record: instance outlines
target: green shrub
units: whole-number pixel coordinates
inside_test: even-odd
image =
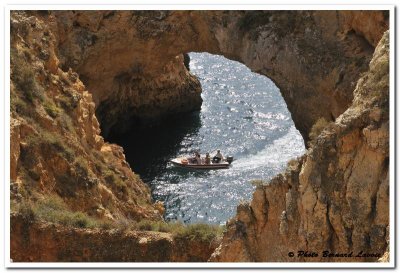
[[[35,213],[31,203],[28,201],[23,201],[19,206],[17,210],[19,215],[21,215],[22,219],[25,221],[29,222],[33,222],[35,219]]]
[[[128,187],[125,182],[125,181],[120,178],[114,171],[108,168],[104,168],[99,165],[99,167],[102,171],[106,182],[112,186],[114,186],[116,189],[125,193],[128,192]]]
[[[74,163],[75,168],[80,175],[83,176],[88,176],[89,172],[88,174],[89,166],[87,160],[83,157],[79,155],[79,156],[76,157]]]
[[[66,226],[81,228],[99,228],[108,229],[114,227],[113,223],[108,220],[101,220],[90,217],[86,213],[78,211],[76,212],[71,211],[65,203],[62,198],[57,195],[54,194],[48,195],[34,203],[30,201],[24,201],[13,205],[13,211],[16,211],[26,222],[32,222],[35,220],[42,220],[47,222],[60,224]]]
[[[100,226],[101,224],[94,219],[90,217],[86,214],[82,212],[76,212],[70,211],[68,207],[60,197],[56,195],[50,195],[43,199],[38,201],[33,208],[34,213],[38,219],[41,219],[49,222],[61,224],[67,226],[82,228],[91,228]]]
[[[323,118],[318,119],[312,127],[310,131],[309,136],[310,141],[309,142],[310,146],[312,146],[317,138],[321,133],[323,130],[329,123],[326,119],[322,117]]]
[[[218,237],[222,236],[224,228],[220,226],[206,224],[202,223],[198,223],[186,225],[180,222],[170,222],[158,221],[142,220],[142,221],[134,223],[130,226],[131,229],[145,231],[150,231],[167,232],[172,234],[175,239],[194,240],[207,241],[209,242]]]
[[[22,91],[25,97],[29,102],[33,102],[34,98],[39,98],[42,102],[43,98],[43,88],[37,83],[34,70],[31,64],[29,64],[24,58],[16,53],[11,56],[12,69],[12,73],[11,78],[14,83],[19,90]]]
[[[49,149],[65,158],[69,161],[71,162],[74,158],[74,151],[69,147],[68,147],[66,143],[61,140],[62,136],[55,133],[43,130],[40,134],[40,135],[33,136],[29,138],[28,139],[28,143],[33,146],[38,146],[42,149],[44,150]]]
[[[62,198],[57,195],[48,195],[50,196],[46,196],[46,198],[38,202],[39,205],[43,205],[49,209],[54,210],[67,210],[67,207],[65,203]]]
[[[91,227],[95,227],[96,225],[96,223],[92,219],[82,212],[76,212],[72,214],[71,221],[72,226],[82,228]]]
[[[114,184],[118,179],[115,173],[115,172],[110,169],[105,169],[101,167],[100,167],[103,172],[104,177],[106,182],[110,184]],[[100,164],[99,166],[101,166]]]
[[[25,99],[21,99],[15,92],[12,92],[11,95],[10,100],[10,104],[11,112],[15,112],[21,115],[31,117],[34,115],[32,114],[34,110],[31,106],[32,105],[27,105],[30,103],[27,103]]]
[[[158,222],[155,222],[147,220],[143,220],[139,222],[136,227],[137,227],[138,230],[145,231],[158,231]]]
[[[45,101],[43,106],[48,115],[49,115],[53,118],[55,118],[59,115],[60,111],[58,107],[53,103],[49,101]]]
[[[128,192],[128,187],[124,181],[118,177],[117,178],[114,182],[116,187],[117,187],[117,189],[125,193]]]
[[[57,100],[61,106],[62,107],[69,112],[77,107],[81,99],[81,95],[77,94],[72,90],[70,91],[65,91],[63,96],[59,96],[57,99]]]
[[[179,239],[194,240],[198,240],[211,242],[214,239],[222,235],[223,230],[222,227],[218,226],[201,223],[197,223],[195,224],[191,224],[184,227],[186,228],[180,229],[175,230],[177,231],[172,231],[172,234],[173,232],[175,238]]]
[[[144,231],[149,231],[168,232],[173,232],[184,228],[183,224],[179,222],[170,222],[170,223],[162,221],[141,220],[140,222],[136,222],[130,225],[132,229]]]

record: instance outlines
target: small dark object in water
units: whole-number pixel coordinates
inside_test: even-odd
[[[227,156],[226,159],[226,160],[230,165],[233,161],[233,156]]]

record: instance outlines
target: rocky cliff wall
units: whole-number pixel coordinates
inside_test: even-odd
[[[346,111],[324,129],[314,144],[302,158],[290,162],[285,173],[274,178],[267,185],[259,186],[254,193],[251,203],[238,205],[237,215],[227,223],[228,230],[221,244],[211,257],[210,261],[275,262],[279,261],[316,262],[340,261],[347,262],[376,261],[386,251],[387,245],[389,218],[389,36],[387,31],[377,46],[368,70],[357,83],[352,104]],[[339,254],[352,254],[353,257],[323,257],[323,251]],[[309,255],[318,254],[310,257],[299,256],[297,251],[307,251]],[[293,252],[294,256],[290,256],[289,252]]]
[[[254,71],[272,79],[280,89],[291,113],[296,126],[307,141],[310,128],[320,116],[332,122],[351,105],[355,85],[361,73],[366,71],[375,46],[388,26],[386,13],[379,11],[157,11],[63,11],[52,13],[42,19],[50,23],[58,42],[57,48],[62,67],[75,69],[92,93],[98,109],[97,113],[106,134],[110,127],[123,128],[117,119],[146,119],[191,109],[198,109],[201,102],[199,82],[184,68],[181,54],[193,51],[204,51],[221,55],[244,63]]]
[[[177,239],[169,233],[145,231],[123,231],[116,229],[107,230],[101,229],[90,229],[74,228],[37,221],[32,222],[19,216],[12,215],[12,224],[11,229],[11,256],[14,262],[206,262],[218,244],[218,240],[212,241],[197,239]]]
[[[14,12],[11,17],[11,122],[10,126],[11,138],[11,204],[13,210],[23,201],[35,203],[53,194],[62,197],[68,208],[73,211],[80,211],[94,217],[116,221],[120,219],[162,219],[160,213],[152,203],[149,189],[131,169],[125,158],[122,147],[104,142],[95,113],[95,105],[89,92],[80,80],[79,75],[71,70],[63,71],[59,66],[55,38],[46,22],[22,12]]]
[[[89,216],[116,222],[120,220],[160,219],[163,207],[152,204],[148,187],[132,172],[124,157],[122,148],[105,142],[100,135],[100,126],[95,114],[99,117],[105,135],[111,130],[122,129],[132,120],[149,120],[169,114],[198,108],[201,103],[199,82],[185,68],[182,53],[193,51],[207,51],[243,62],[256,72],[269,76],[280,88],[297,127],[306,140],[314,121],[321,117],[333,122],[322,133],[304,157],[289,166],[287,172],[256,190],[251,204],[241,204],[238,208],[238,216],[228,222],[228,230],[221,245],[212,256],[211,261],[306,261],[300,258],[289,259],[286,252],[298,250],[365,251],[381,252],[386,246],[388,218],[388,35],[381,40],[369,65],[374,49],[387,26],[387,14],[380,11],[245,11],[158,11],[150,12],[128,11],[58,11],[54,12],[12,12],[11,23],[11,201],[13,207],[24,201],[39,202],[55,194],[63,199],[68,210],[83,212]],[[84,235],[82,240],[94,240],[93,246],[100,247],[101,242],[94,237]],[[16,221],[16,234],[29,233],[29,229],[23,232]],[[37,244],[37,252],[47,249],[45,245]],[[38,237],[40,228],[31,230]],[[22,240],[15,245],[24,246]]]

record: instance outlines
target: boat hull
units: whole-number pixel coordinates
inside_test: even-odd
[[[172,159],[174,160],[170,160],[170,161],[173,165],[188,169],[197,169],[201,170],[216,169],[224,169],[229,168],[230,164],[227,162],[218,163],[202,164],[194,164],[190,163],[186,164],[182,164],[180,159]]]

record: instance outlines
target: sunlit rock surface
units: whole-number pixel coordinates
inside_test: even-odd
[[[120,147],[105,142],[100,135],[100,126],[105,136],[111,129],[123,130],[127,120],[148,121],[173,113],[197,109],[201,103],[199,82],[185,68],[182,54],[193,51],[203,51],[220,54],[243,63],[255,71],[271,78],[280,89],[296,126],[307,142],[311,126],[321,117],[333,122],[325,129],[302,159],[291,163],[286,173],[275,178],[267,185],[256,190],[252,204],[239,204],[237,217],[228,222],[228,230],[221,245],[211,257],[211,261],[295,261],[303,259],[289,259],[286,252],[302,248],[312,250],[383,252],[387,247],[388,203],[388,77],[388,35],[381,36],[388,27],[388,12],[374,11],[190,11],[83,11],[29,12],[15,11],[11,16],[11,204],[18,205],[22,200],[36,202],[57,193],[71,210],[83,212],[93,217],[115,221],[119,219],[160,219],[161,208],[152,204],[149,189],[131,170]],[[17,222],[11,222],[12,232],[17,231]],[[24,244],[16,244],[17,251],[22,253]],[[59,262],[63,257],[53,257]],[[37,252],[46,250],[38,247]]]
[[[237,215],[227,223],[228,230],[222,242],[209,261],[338,261],[347,262],[376,261],[386,250],[387,244],[389,217],[389,36],[387,31],[377,46],[368,70],[359,80],[355,89],[353,104],[338,119],[327,126],[318,137],[315,145],[299,160],[290,163],[285,173],[279,175],[266,185],[260,187],[254,192],[252,203],[238,206]],[[324,259],[322,251],[333,253],[353,253],[353,258],[341,257]],[[299,250],[319,253],[318,257],[306,258],[297,256]],[[374,257],[356,257],[360,252],[374,254]],[[295,257],[289,257],[289,252],[295,252]]]
[[[243,62],[254,71],[270,77],[280,89],[298,130],[307,140],[309,130],[318,118],[324,117],[328,120],[334,120],[350,106],[353,98],[353,91],[361,72],[366,71],[374,49],[384,30],[388,28],[387,13],[375,11],[196,11],[61,11],[52,13],[42,19],[49,22],[58,41],[57,45],[62,67],[66,70],[70,67],[77,71],[93,95],[104,132],[114,125],[122,131],[126,120],[133,118],[141,120],[161,116],[165,114],[199,108],[200,102],[200,85],[185,68],[181,54],[194,51],[205,51]]]

